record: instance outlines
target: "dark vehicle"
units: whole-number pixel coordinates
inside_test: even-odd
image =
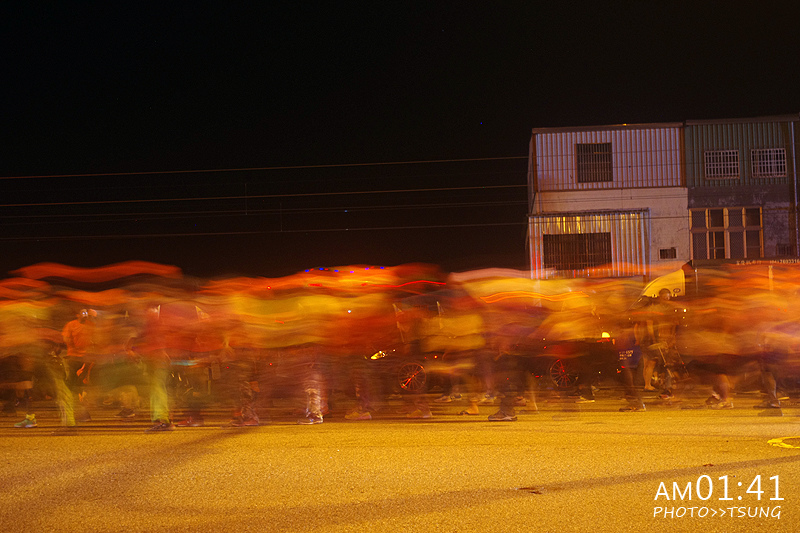
[[[611,332],[594,312],[594,307],[585,295],[571,299],[569,305],[549,305],[499,306],[476,300],[463,291],[448,290],[405,299],[394,305],[401,343],[368,356],[383,375],[388,391],[406,393],[420,393],[437,386],[447,388],[450,383],[476,377],[513,359],[513,366],[540,380],[541,386],[563,390],[575,388],[580,382],[593,380],[599,375],[615,378],[620,361]]]

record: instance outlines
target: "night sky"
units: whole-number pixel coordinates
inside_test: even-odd
[[[0,274],[43,260],[91,267],[133,259],[176,265],[195,276],[259,275],[272,277],[320,266],[430,262],[452,271],[488,267],[525,268],[526,158],[531,128],[676,121],[798,113],[799,109],[797,2],[614,2],[343,2],[263,3],[270,7],[242,8],[204,2],[104,4],[20,2],[2,8],[3,69],[0,169]]]

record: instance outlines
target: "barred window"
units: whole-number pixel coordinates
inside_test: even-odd
[[[606,265],[612,263],[611,244],[611,233],[590,233],[588,234],[567,234],[543,235],[543,267],[558,270],[579,270]]]
[[[692,249],[693,259],[726,259],[762,258],[763,254],[761,208],[728,208],[693,209],[690,214]]]
[[[611,143],[595,143],[591,144],[575,144],[576,164],[576,174],[578,183],[588,183],[613,181],[612,148]]]
[[[771,148],[769,149],[755,149],[751,151],[751,162],[752,176],[760,178],[786,177],[786,153],[784,148]]]
[[[708,151],[704,152],[705,168],[705,175],[706,179],[726,179],[737,178],[740,176],[739,161],[739,154],[738,150],[722,150],[718,151]]]

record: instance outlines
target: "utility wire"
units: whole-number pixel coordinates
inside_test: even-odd
[[[527,221],[521,222],[490,223],[476,224],[452,224],[432,225],[371,227],[361,228],[324,228],[247,231],[213,232],[185,233],[161,233],[139,234],[107,235],[80,235],[36,237],[0,237],[0,241],[50,241],[120,239],[175,237],[249,235],[259,235],[287,233],[313,233],[369,231],[404,230],[435,229],[464,228],[509,226],[527,226]]]
[[[105,177],[151,175],[189,174],[196,173],[217,173],[259,171],[304,169],[360,167],[373,166],[382,166],[428,164],[462,162],[513,160],[529,159],[525,156],[518,156],[479,158],[404,161],[361,163],[305,165],[260,167],[217,169],[207,169],[160,171],[123,172],[103,173],[59,174],[11,176],[0,177],[0,180],[29,179],[59,178],[96,177]]]
[[[363,191],[308,193],[301,193],[258,195],[219,196],[213,197],[194,197],[124,200],[90,201],[58,202],[1,204],[0,207],[30,207],[53,206],[84,205],[114,204],[152,203],[198,201],[243,200],[278,198],[313,197],[355,195],[431,192],[481,190],[496,189],[519,188],[527,187],[527,185],[489,185],[487,186],[455,187],[427,188],[423,189],[406,189]]]

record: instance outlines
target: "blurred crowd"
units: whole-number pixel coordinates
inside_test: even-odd
[[[605,380],[624,390],[623,411],[644,411],[648,401],[680,402],[688,389],[707,388],[706,407],[732,409],[732,386],[743,373],[758,375],[763,409],[779,409],[798,367],[798,280],[793,269],[739,268],[718,269],[695,276],[692,296],[668,284],[643,286],[642,279],[587,279],[530,280],[524,272],[496,269],[446,274],[433,265],[411,264],[392,267],[350,266],[309,270],[281,278],[188,279],[175,267],[131,261],[92,270],[45,263],[21,269],[0,283],[0,389],[5,413],[26,413],[15,427],[37,428],[35,406],[50,400],[60,412],[60,432],[67,433],[90,420],[97,407],[114,406],[120,419],[149,416],[151,432],[204,425],[209,409],[229,410],[231,426],[257,426],[268,420],[271,402],[280,397],[294,405],[298,424],[322,424],[334,390],[348,398],[347,420],[370,420],[390,397],[399,398],[405,418],[431,418],[430,402],[463,402],[463,415],[479,415],[478,405],[496,405],[491,421],[515,421],[519,409],[536,410],[536,393],[556,390],[582,403],[593,402],[596,387]]]

